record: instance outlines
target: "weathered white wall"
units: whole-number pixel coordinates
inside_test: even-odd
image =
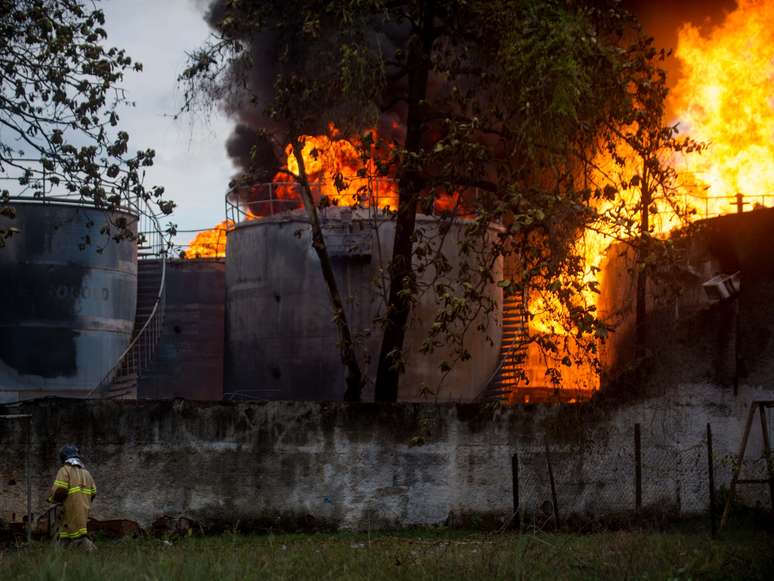
[[[634,510],[634,423],[641,423],[643,458],[643,498],[645,506],[659,512],[691,514],[707,510],[706,422],[713,424],[717,486],[729,484],[732,457],[738,445],[750,400],[772,399],[772,390],[744,386],[736,398],[728,389],[707,385],[683,385],[664,395],[627,403],[607,399],[580,406],[533,406],[497,410],[468,404],[408,404],[386,405],[307,402],[220,403],[47,400],[0,409],[0,413],[33,413],[34,513],[45,510],[44,494],[57,468],[57,450],[68,441],[80,446],[99,489],[93,516],[99,519],[126,518],[147,526],[161,515],[185,515],[206,524],[299,527],[324,525],[352,528],[492,522],[509,517],[512,509],[511,455],[519,453],[522,508],[540,516],[542,503],[551,498],[546,467],[544,441],[548,438],[554,469],[561,516],[605,517]],[[0,518],[24,513],[24,431],[19,423],[0,421]],[[746,486],[742,491],[748,503],[769,503],[766,486]],[[756,419],[747,457],[761,458],[760,422]],[[746,467],[748,477],[763,476],[764,464],[759,460]]]

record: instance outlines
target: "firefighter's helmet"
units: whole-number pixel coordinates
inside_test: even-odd
[[[61,463],[65,463],[68,459],[75,458],[79,459],[80,455],[77,446],[70,444],[65,444],[61,449],[59,453]]]

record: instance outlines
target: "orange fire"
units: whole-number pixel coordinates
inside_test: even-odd
[[[693,220],[736,212],[737,194],[742,194],[746,210],[773,204],[774,195],[774,0],[739,0],[736,9],[728,14],[723,22],[704,35],[693,24],[685,23],[680,30],[675,54],[681,66],[681,75],[670,95],[669,106],[674,123],[679,123],[680,133],[708,146],[705,151],[677,156],[663,161],[673,164],[678,172],[679,204],[694,209]],[[586,282],[597,280],[601,284],[604,272],[594,274],[593,270],[600,267],[608,246],[617,238],[625,238],[633,233],[613,228],[607,235],[591,230],[585,232],[579,244],[586,263]],[[536,315],[530,325],[534,333],[566,333],[555,317],[551,300],[533,296],[529,309]],[[672,208],[662,199],[655,199],[656,213],[651,215],[652,234],[665,235],[682,224]],[[596,210],[603,213],[620,204],[634,217],[639,194],[636,188],[619,191],[615,200],[600,202]],[[620,168],[604,157],[595,160],[604,172],[621,172],[630,176],[638,173],[635,168]],[[577,300],[597,306],[599,297],[595,293],[586,293]],[[627,159],[635,158],[620,144],[618,154]],[[568,370],[568,383],[573,385],[577,370]]]
[[[387,206],[396,207],[397,186],[393,180],[375,178],[372,162],[366,165],[367,171],[363,174],[364,161],[357,141],[344,139],[331,123],[328,135],[304,136],[302,154],[307,175],[316,203],[325,200],[332,205],[352,205],[358,203],[368,205],[369,197],[373,197],[381,207]],[[259,219],[264,216],[302,207],[297,181],[285,171],[279,171],[270,186],[258,185],[268,191],[267,199],[252,202],[243,209],[248,219]],[[187,259],[224,257],[226,253],[226,232],[233,227],[233,222],[226,220],[212,229],[198,233],[183,255]],[[287,158],[284,169],[298,176],[298,164],[293,153],[292,146],[288,145],[285,150]]]
[[[774,201],[774,111],[772,100],[774,96],[774,0],[739,0],[737,8],[704,37],[693,24],[685,24],[680,31],[676,54],[681,66],[682,74],[672,93],[672,109],[682,131],[709,145],[708,151],[701,155],[694,155],[680,161],[679,168],[685,179],[688,194],[693,196],[698,214],[712,216],[736,211],[734,195],[741,193],[748,204],[745,209],[751,209],[755,204],[766,205]]]
[[[681,28],[675,55],[681,66],[681,74],[672,91],[669,102],[672,120],[679,123],[681,133],[710,146],[703,153],[684,156],[670,160],[680,173],[680,193],[684,203],[696,209],[695,219],[736,211],[735,194],[742,193],[749,210],[756,204],[767,205],[774,201],[774,15],[774,0],[739,0],[737,8],[726,17],[723,23],[703,35],[696,26],[686,22]],[[366,162],[357,139],[344,139],[332,124],[327,134],[304,137],[303,157],[310,182],[314,183],[316,197],[337,205],[370,204],[369,187],[378,187],[377,205],[396,208],[397,186],[388,179],[375,180],[374,162]],[[585,280],[601,282],[604,272],[596,272],[615,237],[625,237],[631,233],[621,231],[604,234],[588,229],[578,241],[579,250],[586,259]],[[531,332],[569,334],[552,314],[557,307],[550,298],[532,297],[529,310],[537,315],[530,323]],[[224,256],[226,222],[211,231],[198,234],[186,256]],[[582,366],[563,369],[564,387],[586,390],[598,389],[598,379]],[[651,219],[656,234],[666,234],[681,223],[664,202],[656,200],[657,213]],[[280,171],[274,178],[274,196],[279,199],[299,199],[290,176]],[[638,194],[636,188],[619,192],[615,201],[601,201],[597,210],[603,213],[616,203],[635,208]],[[527,358],[531,362],[532,385],[542,385],[539,357],[531,347]],[[436,201],[436,209],[449,210],[457,204],[458,196],[454,194]],[[289,145],[285,150],[287,171],[295,173],[299,170]],[[577,300],[597,306],[599,295],[587,291]],[[599,162],[607,171],[622,171],[601,158]],[[371,158],[385,159],[390,152],[372,152]]]
[[[396,211],[398,203],[398,185],[393,176],[394,168],[385,176],[377,171],[377,163],[389,163],[392,145],[372,144],[369,151],[364,149],[359,138],[344,138],[339,130],[331,123],[326,134],[314,136],[306,135],[301,137],[303,142],[302,155],[307,176],[315,201],[321,205],[374,207]],[[263,216],[301,208],[303,204],[295,177],[300,169],[290,144],[285,147],[286,161],[284,167],[277,172],[271,184],[257,184],[254,189],[261,190],[262,195],[256,195],[256,200],[247,203],[242,209],[248,219],[259,219]],[[225,256],[225,232],[232,226],[224,221],[213,229],[199,233],[185,253],[185,258],[204,258]],[[458,211],[459,194],[455,192],[451,194],[439,194],[433,202],[435,212],[447,212]],[[366,131],[377,141],[376,129]]]
[[[212,258],[222,258],[226,256],[227,231],[233,228],[233,222],[229,220],[225,220],[212,229],[200,232],[196,236],[185,251],[183,257],[187,259]]]
[[[390,153],[373,145],[369,151],[363,151],[362,143],[356,138],[345,139],[331,122],[327,134],[314,136],[306,135],[302,137],[303,142],[302,155],[307,176],[316,202],[321,202],[332,205],[351,206],[355,205],[397,208],[398,189],[394,179],[378,176],[375,167],[376,159],[384,160]],[[283,200],[300,200],[297,184],[289,173],[297,176],[300,170],[291,144],[285,147],[286,161],[285,168],[276,174],[273,181],[276,186],[274,196]],[[366,131],[376,139],[376,130]]]
[[[678,172],[679,204],[694,210],[693,220],[736,212],[737,194],[742,194],[746,210],[773,204],[774,195],[774,0],[739,0],[736,9],[728,14],[723,22],[704,35],[691,22],[681,25],[675,55],[679,62],[681,73],[669,97],[671,123],[677,123],[681,134],[708,145],[704,152],[679,155],[664,161],[673,165]],[[650,216],[655,235],[665,235],[683,224],[664,199],[655,199],[656,213]],[[584,236],[586,262],[588,266],[599,267],[607,246],[613,241],[612,237],[589,231]],[[602,203],[596,210],[603,212],[618,203],[634,208],[639,194],[635,188],[619,192],[616,200]],[[621,171],[608,161],[600,158],[599,163],[605,171]],[[630,232],[614,231],[610,235],[625,238]],[[629,159],[624,146],[619,146],[619,155]],[[638,172],[633,168],[624,168],[623,172],[632,175]]]

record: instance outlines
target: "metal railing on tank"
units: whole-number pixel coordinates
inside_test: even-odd
[[[709,195],[707,188],[687,187],[669,203],[662,198],[654,199],[657,211],[650,216],[651,223],[655,225],[658,231],[665,232],[681,228],[689,223],[716,218],[721,216],[752,211],[774,207],[774,194],[747,195],[740,193],[732,195]],[[632,216],[637,210],[632,208]]]
[[[274,215],[304,210],[300,187],[297,182],[270,182],[249,186],[237,187],[228,192],[225,199],[226,205],[225,209],[227,219],[234,225]],[[326,207],[334,206],[367,208],[378,214],[387,208],[394,212],[398,206],[398,181],[391,178],[347,178],[337,185],[332,181],[320,181],[309,184],[312,194],[324,218]],[[481,190],[477,187],[461,188],[462,194],[456,193],[450,195],[438,194],[426,204],[420,203],[420,213],[441,217],[467,218],[472,214],[465,201],[473,200],[475,205],[481,196]]]
[[[86,201],[84,197],[71,193],[55,194],[49,193],[54,185],[50,178],[50,174],[42,160],[30,158],[3,158],[0,174],[0,183],[2,183],[2,189],[13,188],[9,192],[13,199],[22,200],[41,200],[62,201],[65,203],[82,204]]]
[[[274,215],[303,210],[303,203],[299,182],[269,182],[247,187],[237,187],[228,192],[225,199],[227,219],[236,225],[244,222]],[[393,211],[398,207],[397,182],[390,178],[356,178],[347,180],[341,185],[346,186],[338,190],[333,181],[320,181],[311,183],[310,188],[314,199],[318,202],[325,200],[332,206],[356,206],[380,209],[389,206]]]
[[[724,196],[703,196],[695,194],[687,194],[685,199],[690,201],[685,204],[690,205],[696,212],[697,219],[707,219],[729,214],[736,213],[763,208],[768,208],[774,206],[774,194],[748,195],[738,193],[734,195]]]

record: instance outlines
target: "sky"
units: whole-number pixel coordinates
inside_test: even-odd
[[[166,188],[166,197],[177,202],[177,208],[169,220],[183,230],[210,228],[225,219],[224,198],[228,182],[235,169],[226,155],[225,143],[234,123],[216,110],[210,118],[186,116],[174,121],[171,117],[182,104],[182,91],[177,87],[176,78],[185,66],[187,52],[202,44],[210,31],[203,19],[203,3],[190,0],[106,0],[100,3],[106,17],[107,45],[124,48],[133,59],[142,63],[145,70],[139,73],[126,73],[123,85],[129,97],[137,106],[121,110],[120,127],[130,134],[130,149],[153,148],[156,152],[155,165],[147,171],[147,185],[160,185]],[[194,234],[180,233],[175,243],[186,243]]]

